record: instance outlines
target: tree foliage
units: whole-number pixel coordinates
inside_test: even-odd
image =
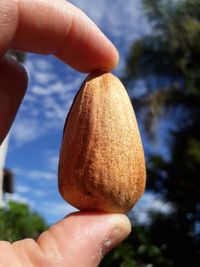
[[[32,238],[36,239],[40,233],[47,229],[47,225],[43,218],[37,213],[30,210],[29,206],[27,204],[17,203],[12,201],[10,202],[9,202],[7,207],[3,208],[0,209],[0,240],[6,240],[10,242],[11,242],[25,238]]]
[[[162,196],[164,202],[170,203],[173,208],[170,214],[152,214],[152,223],[144,229],[137,225],[133,230],[133,238],[126,241],[126,255],[130,261],[126,263],[126,258],[120,258],[116,264],[116,255],[120,255],[120,250],[113,254],[112,264],[104,266],[150,266],[181,266],[195,266],[200,260],[200,188],[199,184],[200,162],[200,46],[200,1],[194,0],[142,0],[152,29],[150,34],[134,42],[127,63],[127,70],[124,79],[129,89],[135,91],[138,80],[142,80],[145,85],[141,94],[137,93],[133,100],[133,104],[143,121],[151,143],[152,136],[156,137],[160,134],[155,130],[160,118],[167,123],[170,121],[173,127],[166,132],[167,140],[166,145],[169,151],[169,160],[160,153],[151,152],[147,157],[148,181],[148,189]],[[138,254],[138,247],[146,248],[147,254]],[[153,256],[149,251],[156,251],[157,255]],[[145,234],[145,239],[140,238],[139,234]]]

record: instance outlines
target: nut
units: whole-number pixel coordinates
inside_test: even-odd
[[[60,154],[59,167],[58,173],[59,179],[59,189],[62,197],[72,205],[83,211],[92,211],[117,212],[123,213],[129,211],[144,192],[146,177],[145,162],[142,144],[134,112],[126,90],[118,78],[111,73],[91,73],[84,82],[75,98],[65,124]]]

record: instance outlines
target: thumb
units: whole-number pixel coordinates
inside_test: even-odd
[[[55,255],[57,259],[62,259],[62,264],[58,266],[83,267],[93,267],[98,266],[103,256],[125,238],[129,234],[131,226],[128,218],[124,215],[117,215],[90,213],[76,213],[69,216],[52,227],[38,239],[38,242],[48,255],[53,250],[54,257]]]
[[[94,267],[98,266],[103,256],[120,243],[131,231],[131,223],[125,215],[117,214],[81,213],[79,213],[75,213],[68,216],[64,219],[51,227],[38,238],[37,243],[35,243],[29,239],[13,243],[14,249],[20,263],[24,263],[28,266],[27,258],[33,266],[53,266],[88,267]],[[23,258],[25,254],[26,260],[25,262]],[[21,266],[26,266],[22,264]]]

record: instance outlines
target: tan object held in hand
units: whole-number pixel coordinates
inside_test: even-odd
[[[59,169],[59,189],[63,198],[72,205],[80,210],[84,211],[125,212],[130,210],[144,192],[146,177],[145,162],[142,144],[134,112],[130,100],[124,87],[118,78],[109,73],[94,73],[89,75],[84,82],[76,96],[66,121],[60,154]]]

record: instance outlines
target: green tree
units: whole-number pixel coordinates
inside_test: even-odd
[[[127,64],[127,69],[124,80],[130,90],[136,90],[137,81],[142,80],[145,86],[141,94],[137,93],[133,100],[133,104],[137,111],[139,119],[141,117],[150,142],[161,134],[154,129],[159,129],[159,119],[165,120],[166,125],[169,121],[173,127],[166,132],[164,138],[168,141],[164,144],[168,147],[170,158],[166,160],[162,153],[158,154],[152,152],[147,155],[148,183],[148,188],[161,196],[165,202],[169,202],[173,208],[169,215],[157,214],[152,214],[152,222],[147,228],[145,235],[147,241],[142,240],[136,233],[135,240],[127,240],[131,247],[125,254],[130,255],[130,250],[134,250],[131,255],[132,259],[129,265],[121,258],[118,266],[147,266],[148,262],[154,266],[195,266],[200,260],[200,188],[199,184],[200,162],[200,45],[200,0],[156,0],[152,1],[142,0],[152,29],[152,33],[139,39],[133,44]],[[150,244],[148,251],[154,247],[158,248],[159,253],[156,257],[152,257],[147,261],[145,256],[136,254],[138,247],[145,243]],[[134,228],[136,232],[145,231],[140,228]],[[116,260],[113,253],[113,262]]]
[[[6,240],[11,242],[22,239],[27,237],[36,239],[40,233],[47,229],[47,225],[43,218],[37,213],[30,210],[29,206],[27,204],[17,203],[12,201],[8,203],[7,207],[3,208],[0,209],[0,240]]]

